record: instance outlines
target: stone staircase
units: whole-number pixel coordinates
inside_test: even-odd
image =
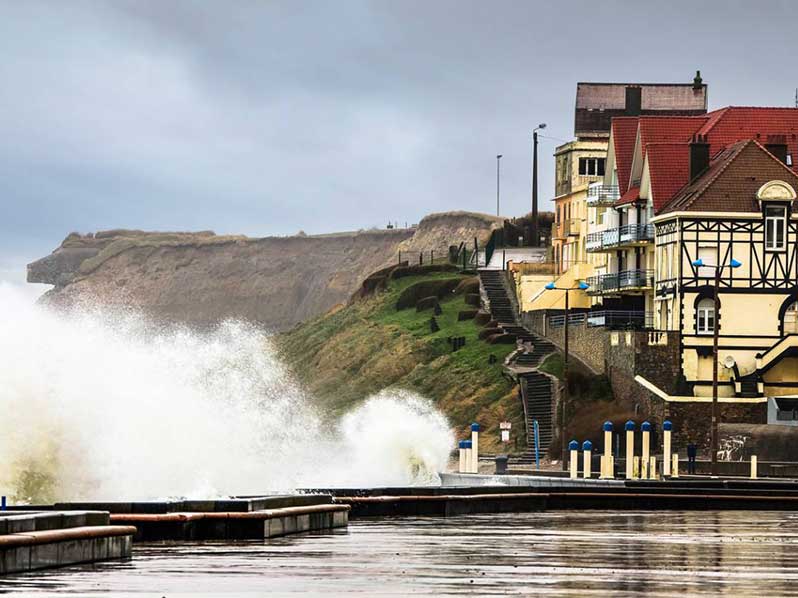
[[[534,466],[534,433],[533,422],[537,419],[540,448],[539,457],[543,458],[553,437],[554,425],[552,418],[552,403],[554,391],[552,378],[536,370],[544,357],[556,351],[555,347],[552,343],[523,327],[519,322],[515,306],[510,297],[506,286],[504,272],[495,270],[479,270],[480,281],[488,300],[488,307],[492,317],[506,333],[514,335],[519,343],[519,349],[510,358],[506,367],[519,381],[521,399],[524,408],[527,439],[527,450],[520,455],[510,458],[510,465],[515,468],[529,468]]]

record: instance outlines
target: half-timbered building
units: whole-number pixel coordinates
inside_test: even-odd
[[[662,207],[651,221],[655,228],[655,273],[653,300],[657,329],[678,333],[683,387],[696,396],[711,396],[713,364],[712,346],[714,327],[719,326],[719,397],[761,397],[798,396],[798,203],[796,197],[798,178],[790,160],[794,135],[767,138],[768,149],[753,138],[730,144],[710,158],[711,149],[706,137],[696,136],[686,149],[693,179]],[[713,296],[715,267],[719,267],[719,313],[715,313]],[[699,259],[703,266],[694,265]]]

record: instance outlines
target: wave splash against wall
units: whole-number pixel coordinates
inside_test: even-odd
[[[411,393],[384,391],[336,422],[322,417],[278,361],[269,339],[259,328],[230,321],[203,335],[185,328],[157,326],[134,311],[86,309],[64,315],[33,304],[12,287],[0,285],[0,309],[7,315],[0,322],[0,493],[28,502],[76,499],[138,499],[186,496],[205,497],[284,490],[300,487],[357,486],[430,482],[444,466],[454,441],[446,419],[425,400]]]

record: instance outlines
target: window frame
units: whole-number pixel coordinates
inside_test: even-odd
[[[696,334],[701,335],[713,335],[717,323],[714,305],[714,298],[705,297],[697,303],[695,311],[695,324]],[[710,318],[712,326],[709,326]]]
[[[787,206],[770,204],[764,206],[763,212],[764,218],[764,239],[765,251],[770,252],[785,252],[787,247],[788,219],[788,213]],[[768,215],[771,210],[780,212],[780,215]],[[781,241],[779,244],[779,232],[781,232]]]

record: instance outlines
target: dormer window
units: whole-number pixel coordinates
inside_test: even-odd
[[[764,211],[765,215],[765,248],[769,251],[784,251],[786,247],[787,219],[787,210],[786,206],[780,205],[771,205],[765,207]]]

